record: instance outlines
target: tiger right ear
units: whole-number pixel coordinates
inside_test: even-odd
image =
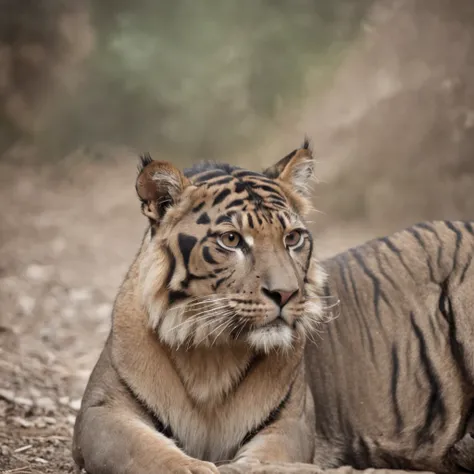
[[[159,222],[163,217],[167,209],[177,203],[183,191],[190,183],[181,171],[168,162],[158,161],[153,160],[149,154],[140,155],[139,172],[136,183],[136,190],[142,204],[142,213],[153,222]]]

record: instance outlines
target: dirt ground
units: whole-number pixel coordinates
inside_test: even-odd
[[[70,441],[75,416],[85,384],[108,331],[111,308],[116,291],[135,252],[145,225],[139,211],[133,189],[136,161],[125,157],[118,166],[112,162],[95,164],[84,161],[78,166],[69,167],[69,162],[64,162],[61,169],[19,168],[3,164],[0,169],[0,219],[1,223],[0,272],[0,472],[31,473],[72,473]]]

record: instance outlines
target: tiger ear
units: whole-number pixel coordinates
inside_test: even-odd
[[[136,190],[142,205],[142,213],[153,222],[159,222],[162,218],[168,208],[176,204],[185,188],[190,184],[189,180],[185,177],[181,171],[168,162],[153,160],[149,154],[140,155],[139,173],[136,182]]]
[[[278,180],[287,184],[300,195],[307,198],[310,198],[310,183],[314,176],[314,163],[309,141],[306,138],[302,147],[293,151],[279,161],[274,165],[266,169],[263,173],[269,178]]]

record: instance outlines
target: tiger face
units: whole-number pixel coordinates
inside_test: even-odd
[[[300,338],[320,320],[322,308],[318,293],[323,283],[322,271],[313,257],[313,241],[303,219],[308,208],[307,183],[313,172],[313,163],[309,147],[306,142],[302,148],[291,153],[271,168],[259,173],[227,165],[200,165],[182,173],[171,165],[144,156],[137,182],[137,191],[142,203],[142,211],[151,221],[139,262],[142,298],[151,325],[162,341],[172,346],[209,346],[233,342],[242,342],[265,352],[275,348],[290,349],[295,338]]]

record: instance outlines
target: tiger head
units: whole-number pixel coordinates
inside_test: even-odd
[[[225,164],[200,164],[182,172],[169,163],[152,160],[149,155],[142,156],[136,186],[143,213],[151,221],[138,260],[141,299],[149,318],[149,323],[164,343],[174,347],[184,346],[217,345],[234,341],[246,342],[257,350],[288,349],[294,340],[301,339],[321,320],[322,306],[319,294],[324,281],[324,273],[313,256],[313,241],[303,219],[310,207],[308,185],[313,175],[313,160],[309,145],[306,141],[301,148],[293,151],[273,166],[260,173]]]

